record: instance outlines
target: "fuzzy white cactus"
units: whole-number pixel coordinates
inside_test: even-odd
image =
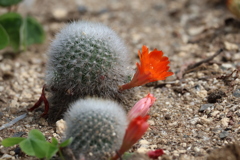
[[[52,43],[49,52],[49,60],[46,72],[46,83],[48,87],[52,87],[58,90],[74,90],[75,92],[79,92],[83,95],[94,95],[98,94],[106,96],[110,96],[112,92],[118,92],[118,86],[127,82],[129,74],[126,69],[129,64],[129,58],[127,49],[122,41],[113,30],[102,24],[82,21],[84,22],[74,22],[69,25],[58,33],[55,39]]]
[[[121,146],[123,139],[128,123],[126,114],[122,108],[122,106],[114,101],[97,98],[88,98],[84,99],[81,99],[73,103],[67,113],[65,113],[64,119],[66,123],[67,128],[65,134],[65,140],[73,136],[73,141],[69,147],[72,151],[74,155],[78,160],[82,156],[87,160],[91,160],[96,159],[101,160],[108,159],[115,155],[117,151]]]
[[[49,118],[51,122],[61,118],[61,116],[67,109],[70,103],[77,100],[79,98],[83,98],[87,96],[93,96],[116,100],[122,103],[126,101],[127,97],[132,96],[132,91],[119,92],[118,87],[123,84],[127,83],[130,79],[131,74],[127,68],[129,65],[129,54],[122,40],[117,35],[115,32],[103,24],[83,21],[78,22],[74,22],[68,25],[58,33],[49,50],[49,60],[47,64],[45,83],[46,81],[46,87],[52,94],[49,100],[50,104]]]

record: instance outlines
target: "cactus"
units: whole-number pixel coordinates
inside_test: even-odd
[[[117,91],[119,85],[127,81],[128,79],[126,71],[126,66],[128,66],[127,59],[127,50],[125,46],[118,36],[110,29],[102,24],[86,22],[74,22],[61,31],[56,37],[51,46],[49,53],[49,61],[46,74],[46,83],[50,88],[53,87],[59,90],[73,90],[76,92],[81,92],[82,94],[95,95],[96,90],[101,91],[99,90],[106,89],[102,94],[109,94],[113,88]]]
[[[59,34],[57,34],[56,38],[52,43],[49,52],[49,59],[46,72],[46,77],[45,79],[47,88],[53,94],[50,98],[50,111],[49,113],[50,121],[55,121],[61,118],[62,113],[65,112],[71,102],[75,101],[79,98],[82,98],[88,96],[93,96],[106,98],[124,102],[132,91],[119,92],[118,87],[119,86],[129,81],[130,75],[129,71],[126,69],[129,65],[129,58],[127,50],[124,44],[117,34],[106,26],[96,23],[81,21],[83,22],[74,22],[70,24],[65,28],[61,30]]]
[[[83,157],[87,160],[91,160],[96,159],[101,160],[108,159],[115,155],[117,151],[121,146],[127,125],[127,119],[126,114],[123,110],[121,106],[117,103],[111,100],[106,100],[98,98],[87,98],[85,99],[81,99],[73,103],[67,113],[65,113],[64,119],[66,123],[67,128],[65,134],[65,140],[73,136],[73,141],[69,147],[76,158],[77,159]]]

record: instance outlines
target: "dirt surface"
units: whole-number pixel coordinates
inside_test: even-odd
[[[18,54],[13,53],[8,50],[0,51],[0,127],[18,116],[27,113],[27,117],[13,125],[0,131],[0,140],[13,136],[26,136],[30,129],[40,129],[49,140],[53,136],[59,139],[60,137],[54,126],[50,126],[44,118],[39,118],[44,109],[39,109],[34,112],[27,111],[39,98],[44,81],[47,49],[56,32],[67,23],[76,20],[85,20],[104,23],[117,32],[129,48],[129,55],[132,59],[132,65],[133,69],[137,60],[137,52],[143,44],[152,49],[156,48],[163,51],[170,59],[171,71],[176,73],[165,81],[161,81],[140,87],[136,94],[138,99],[132,99],[136,101],[151,92],[157,99],[150,113],[150,128],[142,139],[133,147],[132,151],[143,152],[159,148],[164,150],[165,156],[158,159],[168,159],[195,160],[206,159],[211,154],[208,159],[220,159],[216,153],[226,151],[222,159],[239,159],[239,144],[219,151],[213,151],[240,140],[240,85],[239,73],[240,67],[240,26],[236,20],[228,18],[235,18],[226,8],[224,0],[203,0],[199,1],[183,0],[167,0],[157,1],[151,0],[147,1],[141,0],[107,0],[97,1],[93,0],[83,1],[71,1],[67,0],[61,1],[53,0],[49,1],[41,0],[31,4],[23,4],[17,9],[23,14],[30,14],[38,19],[43,24],[47,35],[47,39],[44,44],[31,46],[28,50]],[[16,147],[6,148],[0,147],[0,157],[8,155],[13,159],[15,155],[21,159],[35,159],[19,153]],[[2,14],[6,10],[0,10]]]

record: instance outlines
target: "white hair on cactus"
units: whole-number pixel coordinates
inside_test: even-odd
[[[123,139],[128,123],[126,114],[121,105],[111,100],[107,100],[98,98],[87,98],[78,100],[71,105],[67,113],[65,113],[64,119],[66,122],[67,129],[65,134],[67,138],[73,137],[73,141],[70,147],[77,158],[79,154],[83,154],[87,159],[96,158],[100,159],[105,158],[109,158],[114,155],[116,150],[118,150],[121,146]],[[88,154],[91,153],[91,156]]]

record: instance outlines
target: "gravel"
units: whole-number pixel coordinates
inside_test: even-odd
[[[21,115],[27,113],[26,118],[0,131],[0,140],[17,135],[25,137],[31,129],[40,129],[48,140],[54,137],[60,140],[64,124],[57,124],[58,129],[54,126],[49,125],[45,119],[40,117],[44,109],[38,109],[32,113],[27,111],[39,98],[44,81],[44,74],[46,63],[46,54],[50,41],[58,30],[66,23],[74,19],[78,19],[101,22],[114,29],[123,39],[129,48],[129,55],[132,60],[132,69],[137,61],[137,53],[142,45],[147,45],[151,50],[157,48],[163,51],[170,59],[171,71],[176,73],[165,81],[161,81],[140,87],[136,92],[138,99],[129,98],[130,101],[136,101],[151,92],[157,99],[150,112],[149,128],[144,137],[130,150],[134,152],[143,152],[160,148],[164,150],[165,154],[161,159],[197,160],[218,158],[215,152],[227,152],[221,155],[231,155],[232,160],[240,153],[237,143],[240,138],[239,86],[240,82],[238,75],[240,60],[239,51],[240,37],[239,28],[232,26],[226,26],[223,21],[230,17],[235,17],[226,9],[224,0],[200,1],[181,0],[175,1],[151,1],[135,0],[129,1],[125,0],[119,1],[110,0],[96,1],[92,0],[86,1],[60,1],[53,0],[49,3],[45,0],[40,3],[36,3],[28,12],[42,23],[47,34],[47,39],[44,44],[31,46],[25,51],[19,54],[12,53],[9,49],[0,52],[0,127]],[[0,158],[13,159],[17,156],[21,159],[31,160],[36,158],[16,153],[16,147],[5,148],[0,145]],[[190,65],[212,56],[212,55],[222,47],[224,51],[212,60],[184,73],[185,69]],[[24,12],[24,8],[20,6],[19,11]],[[58,16],[57,12],[62,12]]]

